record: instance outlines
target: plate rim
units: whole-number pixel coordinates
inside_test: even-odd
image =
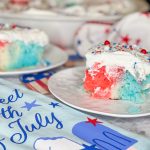
[[[57,46],[51,45],[46,49],[50,48],[50,51],[54,51],[54,50],[59,52],[63,54],[64,55],[64,59],[60,62],[53,65],[48,66],[39,68],[38,69],[36,65],[33,69],[20,70],[6,71],[1,72],[0,70],[0,77],[9,76],[19,75],[23,75],[33,73],[37,73],[49,70],[54,69],[60,66],[61,66],[67,62],[68,58],[68,54],[65,52],[64,51],[64,50]]]
[[[31,17],[27,17],[25,13],[19,14],[14,14],[16,13],[11,14],[10,12],[6,12],[2,14],[0,14],[1,19],[2,18],[9,19],[20,19],[24,20],[41,21],[82,21],[97,20],[98,18],[98,21],[110,22],[114,22],[121,19],[123,16],[124,15],[108,16],[98,16],[100,17],[94,16],[81,16],[67,15],[63,13],[62,15],[57,14],[57,13],[56,11],[56,15],[49,15],[45,14],[47,15],[36,14],[32,14],[28,15]]]
[[[51,77],[48,81],[48,88],[51,93],[59,100],[65,104],[69,106],[78,110],[83,111],[87,113],[91,113],[93,114],[106,116],[110,117],[123,118],[137,118],[141,117],[150,116],[150,111],[149,113],[137,114],[124,115],[124,114],[121,115],[112,113],[100,112],[93,110],[92,110],[85,108],[77,106],[73,104],[71,104],[67,102],[64,100],[62,99],[64,98],[59,97],[51,87],[52,83],[51,85],[51,82],[55,77],[57,74],[61,74],[63,72],[74,69],[74,70],[77,69],[81,69],[85,67],[72,67],[74,68],[70,68],[64,69],[60,71],[59,71],[52,76]]]

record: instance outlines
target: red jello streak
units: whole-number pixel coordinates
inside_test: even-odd
[[[122,75],[124,71],[123,71],[124,69],[120,67],[112,69],[113,73],[114,71],[114,76],[109,76],[106,70],[106,68],[107,67],[103,66],[100,68],[97,67],[101,64],[99,63],[95,63],[93,67],[93,70],[97,70],[98,71],[94,72],[94,76],[91,76],[91,74],[88,69],[87,71],[86,69],[85,73],[86,75],[85,77],[84,88],[88,91],[92,93],[92,97],[93,96],[96,98],[104,98],[109,99],[111,96],[111,91],[112,85],[116,84],[118,78]],[[96,88],[100,89],[96,91],[95,90]]]
[[[0,47],[4,47],[10,42],[7,41],[0,41]]]

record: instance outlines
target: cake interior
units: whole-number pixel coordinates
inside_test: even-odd
[[[17,69],[25,67],[34,66],[39,64],[42,58],[42,57],[44,50],[44,46],[39,45],[39,44],[34,42],[26,43],[23,41],[17,40],[10,43],[6,41],[0,41],[0,51],[1,49],[0,58],[1,61],[0,66],[1,70],[10,70]]]
[[[130,73],[129,71],[125,70],[125,68],[118,66],[103,66],[99,67],[100,65],[100,63],[95,63],[92,68],[93,69],[87,69],[85,72],[84,87],[86,91],[90,92],[93,97],[100,99],[108,99],[125,100],[137,102],[143,102],[146,98],[148,95],[150,91],[150,75],[147,75],[145,80],[139,81],[134,78]]]

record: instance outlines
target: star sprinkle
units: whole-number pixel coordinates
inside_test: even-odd
[[[104,45],[110,45],[110,41],[106,40],[104,43]]]
[[[26,102],[25,101],[25,106],[20,107],[22,108],[26,108],[28,112],[29,111],[34,107],[37,107],[42,105],[36,104],[35,105],[36,101],[35,99],[34,101],[30,103]]]
[[[91,53],[92,54],[94,55],[103,53],[104,52],[111,52],[122,51],[131,53],[131,54],[145,62],[150,62],[150,52],[148,50],[141,48],[137,45],[136,44],[132,45],[127,44],[123,43],[119,42],[121,43],[115,43],[111,42],[111,44],[109,41],[105,41],[104,43],[100,43],[94,47],[90,49]],[[130,40],[131,39],[127,36],[128,39]],[[128,41],[128,40],[126,41],[127,43]],[[134,63],[133,66],[134,68]],[[110,45],[108,44],[110,43]]]
[[[140,52],[144,54],[145,54],[149,53],[144,49],[140,49],[142,50]]]
[[[128,35],[124,36],[121,37],[122,42],[128,44],[131,39],[130,39]]]
[[[59,106],[59,103],[52,102],[48,105],[50,105],[54,108]]]
[[[84,149],[81,150],[100,150],[95,147],[97,145],[93,145],[89,146],[84,144],[81,146],[84,146]]]
[[[89,120],[85,122],[88,123],[90,123],[94,125],[95,126],[99,123],[103,123],[99,121],[98,122],[97,118],[93,119],[89,118],[86,118]]]

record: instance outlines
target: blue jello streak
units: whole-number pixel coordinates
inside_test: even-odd
[[[120,98],[124,100],[132,101],[138,103],[142,103],[145,99],[145,97],[149,94],[150,90],[150,89],[146,89],[146,90],[144,89],[145,85],[150,84],[150,75],[146,77],[146,81],[145,79],[144,81],[140,83],[127,71],[124,76],[123,79],[123,81],[121,81],[121,85],[122,84],[119,91],[120,94]]]
[[[13,57],[11,58],[15,58],[17,60],[12,60],[12,62],[9,69],[19,68],[31,66],[34,66],[40,63],[40,62],[44,49],[45,48],[36,43],[29,43],[27,44],[22,41],[16,41],[17,47],[12,47],[9,48],[10,54]],[[16,48],[19,47],[19,57],[14,56],[14,55],[18,55],[17,52]]]

